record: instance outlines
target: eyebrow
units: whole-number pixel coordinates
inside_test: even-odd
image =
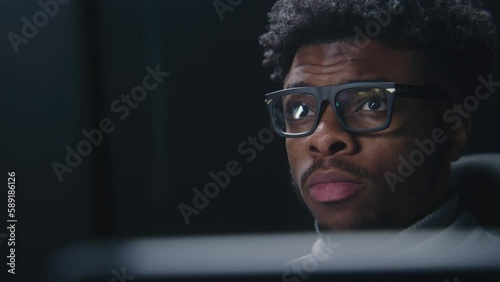
[[[342,83],[343,84],[353,83],[364,82],[388,82],[392,80],[382,77],[377,77],[379,78],[369,79],[356,79],[350,80],[346,82]],[[291,88],[302,87],[309,87],[313,86],[304,81],[298,81],[288,85],[285,89]]]
[[[290,84],[286,87],[284,88],[289,88],[304,87],[308,87],[312,86],[307,83],[303,81],[297,81],[299,82],[295,82],[291,84]]]

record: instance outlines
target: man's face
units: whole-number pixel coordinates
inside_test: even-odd
[[[327,106],[315,131],[312,135],[300,138],[287,138],[286,146],[292,177],[306,205],[323,228],[334,230],[341,230],[371,228],[402,228],[408,226],[441,203],[446,196],[446,184],[449,165],[445,150],[440,147],[402,183],[397,183],[395,191],[391,191],[384,176],[387,171],[397,174],[401,156],[407,160],[411,152],[416,149],[415,140],[423,140],[431,137],[431,132],[440,125],[436,111],[421,99],[400,97],[395,100],[393,120],[389,128],[375,133],[357,134],[346,132],[339,123],[331,105]],[[388,81],[405,84],[424,85],[429,83],[416,70],[417,59],[412,51],[389,48],[373,40],[367,47],[360,49],[353,48],[349,41],[340,41],[333,43],[301,46],[297,52],[285,82],[285,89],[295,85],[323,86],[365,81]]]

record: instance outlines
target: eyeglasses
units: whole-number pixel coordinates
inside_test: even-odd
[[[394,100],[396,96],[416,98],[438,98],[448,93],[442,89],[437,87],[407,85],[390,82],[360,82],[320,87],[298,87],[276,91],[265,95],[265,102],[272,121],[272,126],[276,133],[283,137],[302,137],[313,134],[326,107],[321,106],[327,100],[331,105],[341,125],[346,131],[356,133],[369,133],[384,130],[390,126],[393,113]]]

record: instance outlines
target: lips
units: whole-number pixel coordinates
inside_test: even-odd
[[[353,177],[348,176],[344,174],[333,171],[318,171],[311,175],[305,183],[305,187],[307,188],[309,193],[316,201],[325,203],[330,202],[336,202],[344,200],[353,196],[362,189],[362,185],[360,181]]]

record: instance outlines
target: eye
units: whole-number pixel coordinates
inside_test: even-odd
[[[372,97],[365,101],[360,110],[363,111],[387,111],[388,106],[386,101],[380,98],[374,97]]]
[[[295,103],[287,106],[287,116],[291,119],[298,120],[305,117],[309,116],[313,116],[315,115],[314,110],[305,103]]]

